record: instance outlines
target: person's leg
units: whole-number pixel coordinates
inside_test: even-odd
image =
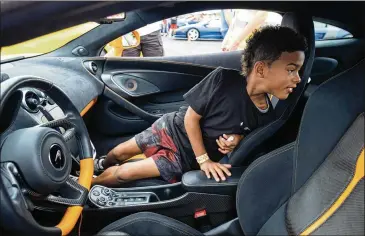
[[[146,37],[142,46],[142,49],[143,57],[153,57],[164,56],[164,52],[162,40],[160,31],[156,31],[144,36]]]
[[[141,49],[141,45],[137,45],[139,46],[132,48],[124,49],[122,53],[122,57],[140,57]],[[141,42],[142,44],[142,41]]]
[[[92,185],[100,185],[112,187],[117,186],[121,183],[139,179],[156,177],[161,176],[157,166],[152,158],[148,158],[143,160],[135,162],[131,162],[123,164],[119,166],[114,166],[107,169],[101,174],[97,177],[92,180]]]
[[[167,149],[160,149],[157,153],[150,157],[146,159],[140,161],[134,162],[130,162],[123,164],[119,166],[115,166],[111,167],[106,170],[100,175],[92,180],[92,185],[100,185],[112,187],[114,186],[118,186],[118,184],[140,179],[151,178],[160,176],[166,181],[170,183],[174,183],[180,180],[183,173],[181,159],[177,153],[171,150]]]
[[[114,165],[119,164],[124,161],[134,156],[142,153],[142,151],[137,145],[135,137],[114,147],[111,151],[109,151],[103,162],[102,167],[107,168]]]

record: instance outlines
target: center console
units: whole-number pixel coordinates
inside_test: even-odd
[[[195,201],[200,201],[206,206],[210,205],[214,206],[217,201],[228,201],[234,199],[234,198],[239,180],[245,168],[235,167],[230,169],[232,175],[228,177],[226,181],[216,182],[213,178],[208,179],[202,171],[198,170],[188,172],[183,175],[181,183],[152,186],[128,188],[110,188],[98,185],[93,186],[89,194],[88,199],[91,206],[95,208],[116,208],[131,209],[135,208],[152,209],[156,209],[168,206],[182,206]]]
[[[240,178],[246,168],[247,167],[233,167],[230,169],[231,175],[224,181],[216,182],[212,176],[209,180],[203,171],[198,170],[194,171],[190,171],[184,174],[181,182],[184,189],[189,192],[207,193],[216,194],[223,194],[227,195],[234,196],[237,190],[237,186]]]
[[[129,206],[140,204],[146,204],[150,202],[155,202],[160,200],[156,194],[152,192],[126,192],[119,189],[110,189],[106,187],[97,185],[90,190],[89,199],[91,203],[100,208],[114,207]]]

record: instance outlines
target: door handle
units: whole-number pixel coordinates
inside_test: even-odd
[[[105,96],[114,102],[118,105],[132,113],[147,121],[151,123],[151,124],[161,117],[163,115],[156,115],[148,112],[142,109],[130,102],[126,99],[119,95],[115,92],[106,86],[105,86],[103,94]]]

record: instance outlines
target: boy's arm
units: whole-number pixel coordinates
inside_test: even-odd
[[[200,119],[203,117],[197,113],[189,106],[189,107],[184,118],[184,122],[185,128],[187,132],[189,140],[192,146],[194,153],[196,157],[200,157],[207,154],[206,150],[204,146],[202,134],[200,124]],[[209,159],[200,164],[201,170],[203,170],[209,179],[212,173],[214,178],[218,183],[221,178],[223,181],[226,179],[225,174],[229,176],[232,175],[228,169],[232,166],[225,164],[223,165],[219,163],[214,162]]]
[[[192,146],[195,156],[197,157],[207,153],[207,152],[204,146],[201,129],[200,124],[200,119],[203,117],[197,113],[189,106],[185,116],[184,121],[185,128],[187,132],[189,140]]]

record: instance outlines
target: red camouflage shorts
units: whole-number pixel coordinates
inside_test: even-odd
[[[181,158],[177,148],[167,129],[166,124],[164,117],[162,117],[153,123],[151,127],[140,133],[135,136],[136,143],[145,155],[145,156],[154,160],[162,178],[166,181],[170,183],[174,183],[180,181],[183,173],[182,170]]]

